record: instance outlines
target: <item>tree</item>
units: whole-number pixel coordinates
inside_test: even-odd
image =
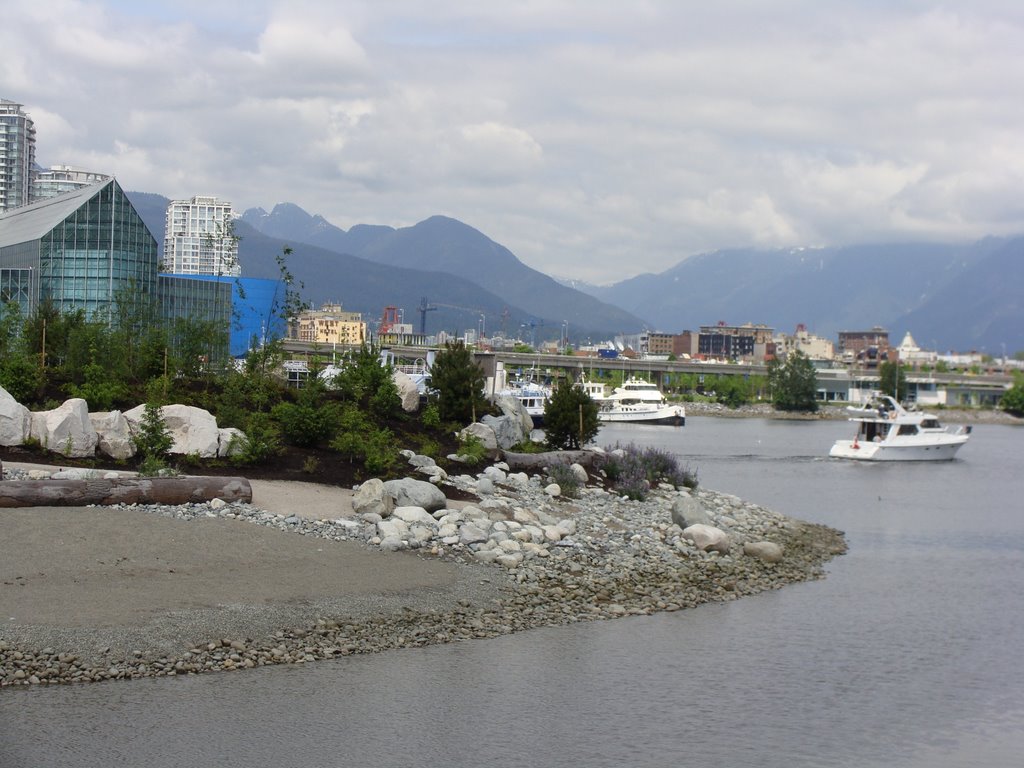
[[[891,396],[896,400],[905,399],[907,394],[907,385],[905,373],[898,362],[887,361],[880,364],[879,369],[879,377],[880,381],[879,388],[883,394]]]
[[[483,391],[485,378],[482,369],[476,362],[471,351],[461,342],[448,342],[443,350],[439,351],[431,368],[431,386],[438,391],[438,403],[439,413],[442,420],[464,423],[475,421],[477,416],[485,412],[486,404]]]
[[[773,403],[777,409],[787,411],[816,411],[818,406],[816,398],[817,379],[814,367],[808,357],[799,351],[794,351],[788,355],[785,363],[781,364],[775,359],[769,362],[768,373]]]
[[[162,416],[161,405],[165,398],[162,393],[166,391],[168,384],[166,380],[154,379],[147,385],[147,399],[139,426],[133,433],[133,438],[139,453],[143,458],[139,468],[140,475],[157,475],[166,467],[165,460],[173,444],[173,439]]]
[[[578,449],[595,438],[600,428],[597,403],[582,389],[566,378],[559,382],[551,396],[545,404],[544,415],[544,431],[548,447],[555,450]]]
[[[351,401],[380,421],[387,421],[397,415],[401,409],[401,399],[393,377],[394,369],[391,364],[382,362],[379,349],[362,345],[359,350],[351,352],[346,356],[339,372],[334,377],[331,383],[339,392],[343,399]]]
[[[1018,375],[1015,376],[1015,384],[1001,397],[1000,406],[1009,413],[1016,416],[1024,417],[1024,376]]]

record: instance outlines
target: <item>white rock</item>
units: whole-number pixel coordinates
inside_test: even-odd
[[[768,563],[777,563],[783,560],[784,554],[784,548],[780,545],[776,543],[767,541],[757,541],[744,544],[743,553],[748,556],[756,558]]]
[[[436,528],[437,522],[426,510],[421,507],[415,506],[401,506],[394,509],[391,516],[399,519],[410,525],[414,523],[432,528]]]
[[[544,492],[549,496],[553,498],[561,496],[561,490],[560,486],[556,483],[551,483],[544,488]]]
[[[120,411],[89,413],[90,422],[97,435],[97,450],[102,453],[116,460],[128,459],[136,454],[136,448],[131,435],[128,421]]]
[[[428,482],[409,478],[385,481],[384,485],[385,491],[392,497],[395,506],[419,506],[430,512],[445,508],[447,504],[447,499],[442,491]]]
[[[219,430],[214,416],[204,409],[180,404],[172,404],[160,407],[160,415],[173,440],[170,453],[182,455],[196,455],[202,458],[217,457],[219,447]],[[124,413],[134,434],[138,434],[144,417],[145,405],[140,405]]]
[[[44,448],[68,457],[91,457],[95,455],[97,439],[97,434],[89,418],[87,401],[80,398],[73,398],[66,401],[56,409],[32,413],[31,434]]]
[[[395,370],[392,373],[392,379],[396,386],[400,398],[403,411],[410,413],[417,411],[420,403],[420,394],[416,382],[407,374],[401,371]]]
[[[471,424],[459,432],[459,436],[460,440],[465,440],[467,436],[472,436],[478,439],[486,450],[490,452],[496,451],[498,447],[497,438],[493,429],[485,424],[478,422]]]
[[[218,428],[218,457],[227,457],[240,454],[243,450],[245,435],[240,429],[232,427]]]
[[[394,500],[386,491],[383,481],[374,477],[362,483],[352,497],[352,504],[353,510],[357,515],[376,514],[383,518],[389,517],[394,508]]]
[[[32,419],[30,410],[19,403],[4,389],[0,386],[0,446],[18,446],[23,445],[30,435]]]
[[[409,526],[402,520],[393,518],[389,518],[379,522],[376,526],[377,533],[383,540],[392,537],[402,539],[408,537],[409,533]]]
[[[495,562],[507,568],[511,569],[516,567],[522,563],[524,558],[521,553],[516,552],[514,553],[506,553],[499,555],[495,558]]]
[[[468,545],[486,542],[488,538],[487,533],[480,527],[473,523],[467,523],[460,528],[459,533],[461,544]]]
[[[682,537],[693,542],[698,549],[705,551],[715,551],[726,554],[731,550],[731,544],[726,533],[720,529],[706,524],[694,524],[682,530]]]

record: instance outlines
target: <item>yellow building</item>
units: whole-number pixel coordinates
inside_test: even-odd
[[[302,341],[317,343],[359,346],[367,342],[367,326],[358,312],[343,312],[341,304],[325,304],[318,310],[307,310],[296,317],[292,324],[292,338]]]

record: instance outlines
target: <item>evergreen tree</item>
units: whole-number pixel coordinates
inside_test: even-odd
[[[775,359],[770,362],[768,368],[769,382],[771,387],[773,403],[777,409],[787,411],[816,411],[818,406],[816,398],[817,380],[815,369],[808,357],[799,351],[794,351],[788,355],[785,363],[781,364]]]
[[[431,368],[431,386],[438,391],[438,406],[440,418],[444,421],[452,421],[464,424],[474,421],[487,410],[483,391],[485,379],[483,371],[476,362],[470,349],[461,342],[448,342],[443,350],[439,351]]]
[[[600,428],[597,416],[598,406],[585,391],[567,379],[563,379],[559,383],[552,395],[545,404],[544,415],[544,430],[548,447],[554,450],[575,449],[580,448],[595,438]]]
[[[879,377],[880,381],[879,388],[882,393],[890,396],[899,401],[907,398],[907,385],[905,373],[898,362],[885,361],[879,367]]]

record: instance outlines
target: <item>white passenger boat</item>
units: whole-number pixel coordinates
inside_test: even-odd
[[[892,396],[879,395],[869,405],[848,407],[849,421],[857,424],[857,432],[852,440],[837,440],[830,451],[830,457],[870,461],[929,461],[950,460],[969,438],[971,426],[963,426],[957,429],[943,427],[935,415],[925,412],[905,410]]]
[[[685,425],[685,409],[681,406],[669,403],[655,384],[631,376],[609,394],[604,384],[582,380],[579,384],[599,406],[598,420],[607,423],[665,424],[679,426]]]

